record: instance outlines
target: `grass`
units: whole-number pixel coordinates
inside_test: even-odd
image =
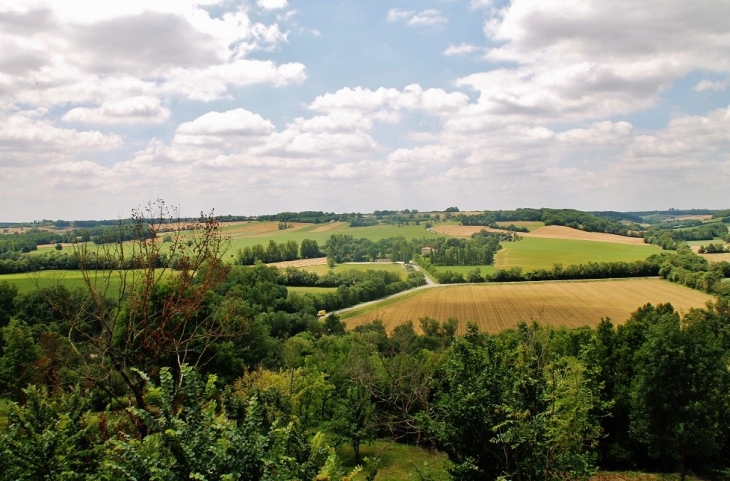
[[[57,285],[62,285],[70,289],[81,287],[86,287],[81,271],[75,270],[54,270],[52,271],[42,271],[38,272],[0,275],[0,282],[6,281],[17,286],[20,293],[23,293],[35,290],[39,287],[49,287]],[[110,280],[111,284],[109,291],[111,295],[117,295],[120,283],[118,277],[112,276]],[[102,282],[100,278],[98,282]]]
[[[328,293],[337,292],[337,287],[318,287],[296,286],[287,286],[287,290],[289,293],[306,294],[318,295]]]
[[[421,318],[427,316],[443,321],[453,317],[462,321],[458,332],[463,333],[466,322],[476,322],[482,331],[495,333],[515,327],[520,320],[538,320],[543,324],[573,328],[587,326],[595,327],[605,316],[617,323],[622,323],[639,307],[650,302],[654,304],[670,302],[679,311],[685,311],[691,308],[704,306],[713,296],[659,279],[626,279],[628,280],[566,281],[456,285],[413,291],[403,296],[343,313],[341,317],[349,328],[379,319],[383,321],[388,331],[409,320],[416,322]]]
[[[448,461],[446,454],[426,450],[420,447],[385,441],[377,441],[372,444],[361,447],[361,456],[369,458],[380,458],[378,473],[374,480],[379,481],[394,481],[411,479],[410,475],[415,474],[417,469],[423,469],[425,462],[428,466],[428,470],[437,480],[446,476]],[[355,467],[354,454],[350,446],[344,446],[336,451],[347,471]],[[354,478],[361,481],[366,478],[365,473],[361,472]]]
[[[477,266],[436,266],[437,271],[441,272],[449,270],[458,273],[460,273],[466,278],[469,272],[473,271],[474,269],[479,268],[482,276],[496,272],[498,269],[491,265],[481,265]]]
[[[525,271],[540,269],[551,269],[553,265],[559,263],[565,266],[576,264],[584,264],[590,262],[615,262],[620,261],[631,262],[645,259],[653,254],[661,252],[661,247],[650,245],[631,245],[615,243],[562,239],[530,238],[523,237],[519,242],[502,243],[503,247],[495,256],[495,267],[502,269],[516,267],[520,267]]]

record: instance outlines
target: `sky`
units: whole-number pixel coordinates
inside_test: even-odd
[[[184,217],[213,210],[220,215],[254,215],[307,210],[362,213],[388,209],[442,210],[453,205],[467,211],[543,207],[628,211],[676,208],[730,208],[730,3],[726,0],[349,0],[0,0],[0,221],[116,219],[157,198],[178,207]]]

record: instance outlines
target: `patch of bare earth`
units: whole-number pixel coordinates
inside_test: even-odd
[[[623,236],[612,234],[593,232],[588,232],[563,226],[553,226],[541,227],[529,233],[519,233],[520,236],[527,237],[574,240],[581,240],[624,244],[631,245],[646,245],[643,238]]]
[[[346,223],[342,222],[331,222],[333,223],[326,224],[318,227],[312,230],[311,232],[315,233],[324,232],[334,229]]]
[[[314,266],[325,265],[327,264],[327,260],[326,256],[321,258],[304,259],[298,260],[281,262],[275,263],[271,263],[266,265],[279,268],[293,267],[298,268]]]

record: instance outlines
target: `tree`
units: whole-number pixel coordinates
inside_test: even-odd
[[[210,361],[210,347],[217,340],[235,335],[228,328],[226,311],[210,309],[215,289],[224,281],[227,270],[223,263],[223,256],[228,244],[213,213],[201,215],[197,222],[183,223],[175,209],[169,209],[163,201],[159,200],[141,209],[133,209],[131,225],[119,223],[117,243],[92,246],[85,242],[75,246],[74,254],[78,260],[88,293],[88,305],[78,306],[77,311],[85,315],[70,315],[65,321],[68,328],[66,340],[73,353],[65,364],[83,379],[117,400],[128,392],[132,394],[136,406],[141,409],[145,407],[144,388],[147,381],[139,372],[154,374],[163,366],[169,366],[180,377],[182,364],[199,367]],[[163,243],[160,238],[162,231],[171,237],[172,241]],[[113,302],[108,301],[113,296],[115,283],[119,287]],[[124,241],[130,228],[132,241]]]
[[[28,325],[21,321],[11,320],[9,325],[2,328],[3,349],[0,358],[0,393],[14,401],[21,401],[23,397],[23,389],[36,380],[37,368],[35,364],[42,356],[41,350],[35,341],[31,330]]]
[[[18,289],[15,284],[11,284],[6,281],[0,282],[0,327],[6,326],[9,322],[11,317],[14,313],[14,301],[18,294]]]
[[[300,258],[304,259],[322,257],[322,253],[320,249],[316,240],[304,239],[300,245]]]
[[[683,480],[686,475],[688,465],[694,462],[701,466],[720,452],[723,414],[729,408],[727,394],[730,384],[726,355],[719,339],[714,335],[706,322],[700,320],[683,325],[677,316],[663,316],[658,323],[649,329],[646,341],[636,355],[637,372],[632,388],[631,432],[636,439],[646,444],[652,457],[677,462]]]
[[[375,406],[370,399],[370,394],[363,386],[351,385],[347,389],[345,398],[339,401],[331,421],[328,426],[335,438],[335,444],[349,444],[353,449],[356,465],[361,465],[361,455],[360,448],[363,443],[372,442],[375,438],[377,425],[376,420]]]

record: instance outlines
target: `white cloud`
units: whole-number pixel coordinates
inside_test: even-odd
[[[699,82],[693,89],[694,91],[698,92],[709,91],[707,90],[721,91],[726,90],[730,82],[726,81],[711,81],[706,79]]]
[[[447,48],[443,53],[448,56],[461,55],[472,53],[480,49],[478,47],[471,44],[466,43],[462,43],[458,45],[452,45]]]
[[[170,110],[160,104],[160,99],[156,97],[145,96],[127,98],[117,101],[104,102],[100,107],[77,107],[67,111],[60,120],[67,122],[110,124],[137,123],[159,123],[170,119]]]
[[[199,117],[193,121],[180,124],[174,138],[174,144],[186,144],[206,146],[229,146],[241,146],[252,142],[259,143],[276,130],[271,122],[252,112],[240,108],[224,112],[210,112]]]
[[[257,0],[258,5],[263,8],[267,10],[281,9],[288,6],[287,0]]]
[[[387,18],[388,21],[391,22],[402,20],[412,16],[416,13],[413,11],[404,10],[397,8],[393,8],[388,11]]]
[[[51,153],[62,152],[66,154],[78,152],[107,151],[120,148],[123,144],[122,138],[114,134],[107,134],[97,131],[80,131],[55,127],[37,111],[31,111],[29,116],[22,112],[15,113],[0,119],[0,152],[5,152],[6,156],[16,156],[24,158],[33,158],[38,153]]]
[[[448,23],[448,18],[445,17],[440,10],[432,9],[423,10],[419,12],[410,10],[404,10],[396,8],[393,8],[388,11],[387,18],[388,22],[404,21],[407,25],[415,27],[427,27],[443,25],[443,24]]]

